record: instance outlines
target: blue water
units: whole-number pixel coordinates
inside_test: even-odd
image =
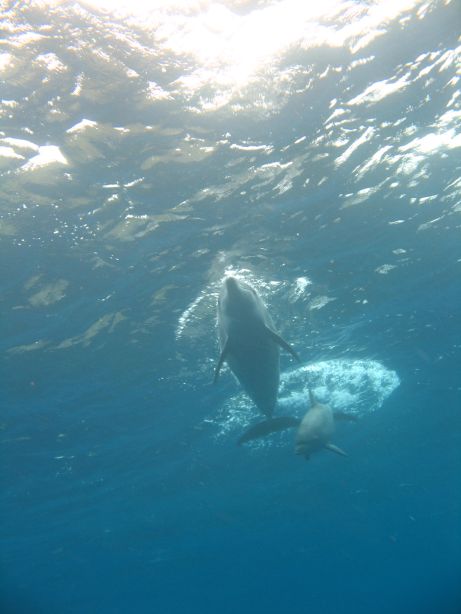
[[[2,391],[0,424],[1,496],[0,612],[7,614],[303,612],[329,614],[459,614],[461,610],[461,323],[461,180],[460,3],[447,1],[295,3],[280,2],[160,2],[147,11],[134,2],[115,11],[102,3],[0,2],[0,276]],[[347,459],[322,450],[307,462],[294,454],[292,431],[239,447],[236,439],[260,416],[226,367],[214,387],[211,382],[219,352],[216,334],[216,296],[227,273],[251,283],[262,296],[280,333],[302,357],[300,365],[282,351],[279,414],[303,415],[308,406],[308,387],[336,410],[353,414],[357,421],[338,423],[333,442],[348,452]]]

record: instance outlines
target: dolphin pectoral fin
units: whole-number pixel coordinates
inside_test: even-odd
[[[254,425],[245,431],[238,441],[239,446],[240,445],[249,441],[260,438],[267,435],[293,427],[298,427],[300,423],[300,419],[289,416],[280,416],[282,417],[272,418]]]
[[[272,340],[288,352],[300,363],[300,359],[296,351],[280,336],[267,326],[265,326],[265,330]]]
[[[340,455],[344,456],[348,456],[349,455],[340,448],[331,443],[327,443],[323,446],[327,449]]]
[[[225,360],[228,353],[228,342],[226,342],[222,350],[217,364],[215,369],[215,373],[213,381],[214,385],[217,382],[219,375],[220,370]]]
[[[351,414],[346,412],[339,411],[335,411],[333,414],[334,419],[340,421],[348,421],[357,422],[358,420],[357,416],[355,414]]]

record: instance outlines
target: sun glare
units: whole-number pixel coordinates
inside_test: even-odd
[[[329,47],[347,47],[349,52],[354,53],[363,48],[383,33],[385,26],[394,19],[404,19],[410,10],[418,6],[420,11],[428,4],[426,0],[361,0],[282,0],[264,3],[245,3],[243,12],[241,0],[125,0],[85,0],[84,5],[93,10],[101,11],[123,22],[126,26],[144,30],[156,48],[173,57],[186,57],[193,63],[186,73],[176,80],[175,84],[185,95],[192,95],[208,85],[214,93],[202,106],[217,109],[268,69],[267,78],[287,51],[293,48],[302,49]],[[48,0],[49,3],[59,4],[59,0]]]
[[[234,78],[245,79],[260,67],[271,61],[293,45],[299,44],[303,47],[324,44],[337,47],[344,44],[350,39],[366,35],[368,40],[378,34],[379,26],[417,5],[423,0],[389,0],[385,2],[378,0],[374,3],[349,0],[324,0],[317,2],[306,0],[283,0],[263,6],[249,7],[245,14],[236,10],[241,4],[238,0],[219,2],[208,0],[155,0],[148,2],[144,0],[87,0],[87,5],[131,18],[147,28],[154,26],[156,37],[161,39],[164,46],[173,52],[192,56],[203,66],[215,69],[230,68]]]

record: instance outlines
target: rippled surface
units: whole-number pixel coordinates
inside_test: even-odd
[[[0,239],[3,387],[0,445],[4,486],[1,501],[3,531],[1,605],[5,612],[281,611],[288,608],[327,612],[456,612],[461,564],[459,476],[460,468],[459,363],[461,132],[459,3],[455,1],[323,2],[271,1],[118,3],[94,2],[0,2]],[[232,273],[252,284],[264,299],[280,333],[298,350],[301,366],[281,355],[282,380],[278,412],[303,415],[309,385],[336,409],[357,414],[359,423],[338,425],[335,441],[350,452],[346,460],[324,453],[307,464],[292,454],[292,434],[286,433],[240,449],[234,443],[256,414],[232,377],[224,371],[218,386],[210,386],[218,353],[215,326],[216,297],[224,275]]]

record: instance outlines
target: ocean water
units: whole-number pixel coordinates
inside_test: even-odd
[[[2,2],[0,6],[0,277],[2,392],[0,423],[0,611],[5,614],[184,613],[460,614],[461,610],[461,6],[459,0],[336,1],[256,0],[168,2]],[[261,416],[225,366],[216,386],[211,383],[219,352],[216,331],[216,301],[223,278],[230,273],[251,284],[261,294],[281,335],[298,351],[300,364],[282,351],[278,414],[304,415],[310,386],[320,400],[356,419],[337,424],[333,442],[348,452],[347,459],[323,450],[307,461],[294,454],[292,430],[239,447],[236,439]]]

